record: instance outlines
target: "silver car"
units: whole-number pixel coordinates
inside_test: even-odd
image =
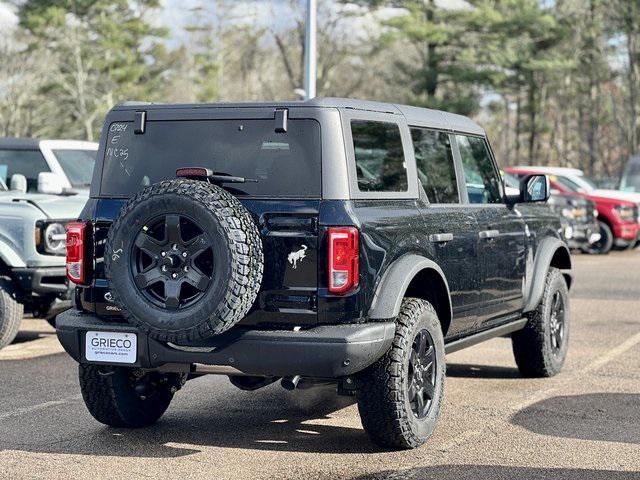
[[[47,171],[36,174],[36,193],[28,193],[28,180],[24,175],[16,173],[9,178],[10,189],[0,177],[0,349],[10,343],[17,334],[24,311],[29,312],[38,317],[42,316],[52,321],[58,313],[71,305],[71,289],[66,279],[65,263],[66,245],[65,227],[67,222],[77,218],[88,198],[85,194],[53,195],[44,192],[59,191],[63,188],[58,177],[47,177]],[[7,169],[0,158],[0,172]]]

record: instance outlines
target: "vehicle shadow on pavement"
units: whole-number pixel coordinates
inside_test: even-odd
[[[511,423],[522,427],[537,434],[567,438],[587,440],[636,444],[640,444],[640,429],[637,424],[640,417],[640,394],[610,393],[596,393],[583,395],[565,396],[558,396],[543,400],[527,407],[512,416]]]
[[[215,400],[188,411],[174,410],[175,415],[168,415],[157,427],[168,442],[228,448],[281,451],[324,453],[373,453],[380,452],[379,448],[372,444],[359,423],[353,425],[353,416],[332,415],[336,412],[355,403],[355,398],[336,396],[335,386],[326,386],[288,392],[276,384],[254,392],[245,392],[234,389],[226,392],[225,406],[221,408]]]
[[[640,472],[623,472],[607,470],[597,470],[558,468],[540,468],[482,465],[439,465],[435,466],[397,471],[388,471],[357,477],[357,480],[444,480],[448,479],[465,480],[487,479],[498,480],[544,480],[548,479],[559,480],[635,480],[640,479]]]
[[[472,378],[505,379],[517,378],[521,379],[522,377],[517,368],[513,367],[508,367],[489,365],[481,365],[465,364],[447,363],[447,377]]]
[[[355,402],[354,397],[340,397],[335,394],[335,385],[288,392],[276,384],[254,392],[245,392],[232,387],[225,377],[198,385],[199,379],[187,383],[184,395],[179,394],[167,413],[158,423],[150,427],[139,429],[110,428],[98,424],[83,411],[80,415],[69,410],[56,412],[56,418],[51,418],[51,428],[39,429],[37,437],[31,445],[23,440],[34,436],[24,431],[39,427],[30,425],[16,418],[14,426],[6,424],[11,434],[0,440],[0,449],[12,449],[43,453],[152,458],[172,458],[185,456],[200,452],[201,448],[216,447],[258,450],[325,453],[378,453],[382,451],[370,442],[359,422],[354,424],[352,415],[331,415]],[[84,411],[81,401],[75,405]],[[210,390],[210,398],[202,398]],[[200,398],[194,402],[193,392]]]
[[[21,330],[17,335],[12,344],[16,344],[28,342],[42,338],[49,337],[55,334],[51,333],[39,331]]]

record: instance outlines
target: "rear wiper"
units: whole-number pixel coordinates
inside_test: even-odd
[[[258,179],[251,179],[238,176],[234,176],[221,172],[214,172],[209,169],[201,167],[187,167],[185,168],[181,168],[176,171],[176,176],[179,177],[200,179],[205,178],[214,183],[258,183]]]
[[[258,179],[250,179],[243,177],[233,176],[226,174],[215,173],[206,177],[214,183],[258,183]]]

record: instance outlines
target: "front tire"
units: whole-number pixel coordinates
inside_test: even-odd
[[[363,427],[374,443],[385,448],[406,449],[418,447],[425,443],[434,431],[443,398],[445,375],[446,370],[443,335],[438,317],[432,305],[423,299],[405,298],[396,321],[396,333],[390,350],[381,358],[357,376],[357,391],[358,407]]]
[[[6,278],[0,278],[0,350],[8,345],[14,340],[18,333],[23,315],[23,305],[18,302],[15,298],[15,292],[10,279]]]
[[[601,237],[598,241],[594,243],[585,249],[585,253],[598,254],[606,254],[610,252],[613,247],[614,241],[614,236],[612,231],[610,227],[605,223],[601,221],[598,221]]]
[[[176,390],[181,386],[179,374],[160,374],[156,372],[145,373],[141,370],[122,367],[101,367],[94,365],[79,365],[79,378],[82,395],[85,403],[92,416],[99,422],[112,427],[127,428],[136,428],[148,426],[156,422],[166,411]]]
[[[529,377],[551,377],[560,372],[566,358],[568,348],[570,328],[569,315],[569,301],[567,284],[560,270],[551,267],[547,275],[543,296],[536,310],[529,314],[529,321],[523,330],[517,332],[512,335],[512,345],[516,363],[522,375]]]

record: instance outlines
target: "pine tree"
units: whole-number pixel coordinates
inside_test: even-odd
[[[152,26],[148,18],[159,5],[158,0],[26,0],[19,8],[20,25],[31,34],[30,48],[34,51],[47,50],[50,54],[50,76],[42,89],[44,94],[55,99],[55,106],[44,114],[50,116],[52,135],[64,133],[89,139],[95,138],[106,111],[116,103],[128,99],[153,99],[163,84],[162,67],[157,61],[166,54],[164,47],[156,41],[166,35],[166,31]]]

